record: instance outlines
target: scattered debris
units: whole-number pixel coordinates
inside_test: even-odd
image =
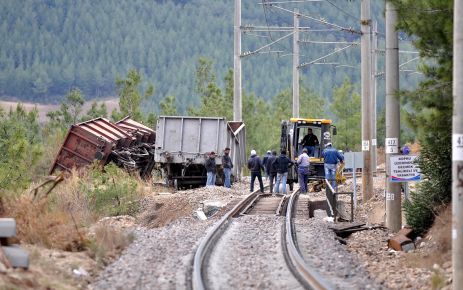
[[[352,233],[360,231],[377,229],[379,228],[383,228],[385,227],[380,225],[374,226],[368,226],[367,227],[365,223],[355,222],[353,223],[349,223],[341,225],[335,225],[329,228],[333,230],[337,236],[341,238],[345,238],[351,235]]]
[[[207,220],[207,217],[203,210],[200,208],[198,208],[195,212],[195,217],[199,219],[200,220]]]
[[[225,204],[219,201],[205,201],[203,204],[203,210],[206,216],[209,217],[213,216],[216,212],[218,212],[221,208],[225,206]]]
[[[322,219],[327,222],[332,223],[334,222],[334,218],[332,217],[326,217]]]
[[[0,251],[0,263],[5,267],[1,267],[7,269],[12,267],[28,269],[29,265],[29,254],[25,251],[16,245],[11,245],[8,239],[16,236],[16,223],[14,219],[10,218],[0,218],[0,244],[1,242]]]
[[[89,274],[86,270],[81,267],[77,268],[79,269],[73,269],[72,273],[78,277],[84,277],[89,276]]]
[[[389,247],[397,251],[403,251],[408,252],[415,249],[416,248],[414,243],[412,239],[416,237],[415,233],[414,233],[413,229],[405,227],[404,227],[394,236],[390,239],[388,241],[388,247]]]

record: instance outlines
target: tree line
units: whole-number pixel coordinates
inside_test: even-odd
[[[224,79],[233,60],[233,8],[228,0],[154,1],[135,0],[131,1],[62,1],[52,0],[42,1],[20,0],[18,1],[0,1],[0,34],[5,36],[0,47],[0,97],[44,103],[60,103],[66,94],[77,87],[89,99],[117,94],[114,78],[123,78],[133,67],[144,76],[143,87],[153,84],[156,89],[152,98],[144,101],[144,111],[159,111],[159,102],[167,96],[175,96],[179,112],[186,113],[188,106],[200,104],[200,96],[195,90],[194,78],[197,58],[206,56],[213,61],[219,86],[225,86]],[[285,52],[256,55],[243,59],[243,87],[249,92],[268,100],[291,84],[291,59],[286,54],[291,52],[291,39],[275,45],[271,50]],[[328,65],[311,65],[302,70],[302,82],[328,101],[332,99],[332,88],[343,84],[346,75],[357,88],[360,78],[359,69]],[[292,16],[271,8],[265,10],[251,1],[243,1],[243,24],[292,26]],[[310,8],[328,21],[341,22],[346,26],[358,27],[358,21],[325,3],[312,3]],[[284,34],[278,33],[261,33],[259,38],[251,33],[243,33],[243,51],[251,51]],[[343,45],[323,45],[301,44],[301,62],[317,58]],[[355,66],[359,64],[361,54],[357,46],[325,61]],[[329,41],[358,41],[358,35],[346,33],[334,33],[323,39]],[[358,15],[360,0],[343,3],[343,7],[352,14]],[[372,13],[381,19],[382,4],[374,3]],[[301,26],[324,27],[314,23],[305,23],[306,19],[301,19]],[[323,37],[314,33],[310,38],[318,39]],[[302,34],[300,39],[307,39],[308,35]],[[382,107],[382,96],[378,103]],[[380,20],[380,29],[384,23]]]

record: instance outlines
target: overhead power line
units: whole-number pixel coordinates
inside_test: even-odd
[[[360,18],[349,13],[335,4],[333,3],[329,0],[324,0],[327,2],[331,5],[336,8],[344,14],[347,15],[352,18],[358,21],[359,19]]]
[[[344,27],[327,21],[323,18],[317,18],[301,13],[299,13],[300,17],[301,17],[315,21],[327,26],[330,26],[338,29],[342,31],[348,32],[356,34],[361,34],[361,32],[354,29],[355,28],[349,27]],[[270,5],[273,7],[280,10],[285,11],[289,13],[294,14],[294,12],[290,10],[277,5]]]
[[[351,44],[339,49],[335,49],[335,50],[328,54],[318,58],[309,62],[303,63],[302,64],[298,66],[298,68],[302,68],[306,66],[308,66],[326,58],[330,56],[345,50],[355,45],[353,44]]]

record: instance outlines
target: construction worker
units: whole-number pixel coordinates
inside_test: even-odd
[[[224,173],[224,186],[228,188],[231,188],[231,171],[233,167],[233,164],[231,159],[229,155],[230,151],[230,147],[229,149],[228,147],[224,149],[224,154],[222,158],[222,165]]]
[[[270,193],[273,193],[273,187],[275,180],[276,182],[277,171],[275,166],[275,161],[277,157],[277,153],[274,149],[271,153],[272,153],[270,157],[268,157],[266,164],[266,171],[268,172],[269,180]]]
[[[265,171],[264,169],[265,175],[265,176],[268,180],[269,176],[269,172],[267,170],[267,164],[268,160],[271,155],[271,151],[269,149],[266,154],[263,158],[263,164]]]
[[[319,145],[319,141],[316,135],[314,135],[311,128],[308,128],[308,130],[307,135],[305,135],[300,144],[301,145],[308,150],[308,155],[313,157],[315,152],[315,146]]]
[[[216,171],[217,171],[215,159],[216,156],[214,151],[213,151],[209,153],[209,157],[206,161],[205,163],[205,167],[207,172],[207,179],[206,186],[214,186],[216,181]]]
[[[295,163],[286,156],[286,151],[282,150],[280,155],[275,161],[275,165],[274,165],[277,171],[277,175],[274,193],[279,193],[280,191],[280,184],[283,186],[281,194],[286,194],[286,184],[288,172],[288,168],[293,165]]]
[[[307,186],[309,174],[310,160],[309,156],[307,155],[308,151],[307,148],[304,148],[302,154],[298,156],[297,162],[298,166],[298,177],[300,188],[300,192],[303,193],[307,193],[308,191]]]
[[[330,183],[332,187],[335,191],[337,190],[336,177],[336,167],[339,162],[342,163],[344,162],[344,156],[333,147],[331,143],[326,143],[325,148],[322,153],[324,160],[325,177]]]
[[[258,182],[259,180],[260,190],[263,194],[264,192],[264,188],[262,179],[261,170],[265,170],[264,169],[262,162],[260,158],[257,154],[255,150],[251,150],[251,155],[248,161],[248,169],[250,169],[251,173],[251,184],[250,191],[253,192],[254,190],[254,183],[257,176]]]

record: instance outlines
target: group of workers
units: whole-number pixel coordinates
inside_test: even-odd
[[[251,154],[247,166],[251,173],[251,180],[250,191],[254,192],[254,184],[256,179],[258,180],[261,192],[264,192],[262,172],[264,172],[269,181],[270,189],[270,193],[279,194],[286,194],[286,185],[289,168],[292,166],[297,166],[298,177],[301,193],[308,193],[307,185],[310,173],[310,157],[314,157],[315,147],[320,144],[317,137],[309,127],[307,134],[298,145],[302,145],[302,152],[298,157],[296,162],[287,157],[285,150],[281,150],[279,157],[276,151],[268,151],[262,160],[257,154],[256,150],[251,150]],[[323,152],[325,177],[330,183],[335,190],[336,188],[336,169],[338,162],[343,163],[344,159],[343,155],[333,147],[331,143],[326,143]],[[224,187],[231,188],[231,172],[233,165],[230,155],[230,148],[225,148],[222,158],[222,165],[224,176]],[[207,179],[206,186],[210,186],[215,185],[217,168],[215,160],[216,156],[215,152],[210,152],[209,157],[205,163],[207,174]]]

